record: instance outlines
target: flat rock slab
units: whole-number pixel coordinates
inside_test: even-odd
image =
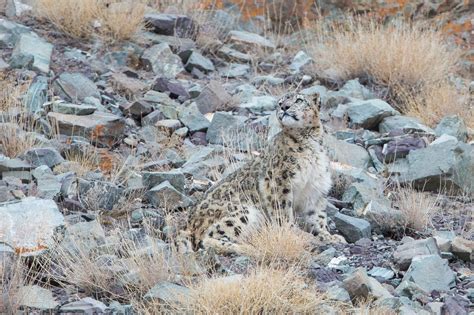
[[[74,115],[78,115],[80,116],[93,114],[96,110],[97,109],[95,106],[91,105],[81,105],[65,103],[54,103],[52,106],[52,111],[55,112],[65,114]]]
[[[48,73],[50,69],[50,62],[52,51],[54,46],[41,38],[33,34],[22,34],[19,39],[12,54],[12,58],[16,58],[20,56],[25,56],[29,55],[33,57],[33,62],[32,69],[36,71],[44,73]]]
[[[51,291],[41,287],[37,285],[30,285],[28,286],[20,287],[17,294],[19,301],[17,302],[19,306],[38,309],[43,310],[51,310],[56,308],[59,304],[53,296]]]
[[[48,116],[53,126],[57,128],[60,134],[71,136],[81,136],[85,137],[91,141],[102,146],[111,147],[123,136],[124,132],[125,124],[123,119],[112,114],[100,112],[96,112],[90,115],[80,116],[50,112]]]
[[[271,49],[272,50],[276,48],[275,44],[269,40],[257,34],[244,31],[230,31],[229,34],[229,41],[239,47],[246,49],[255,47]]]
[[[61,96],[64,99],[70,102],[81,102],[88,97],[92,97],[100,99],[100,93],[96,85],[89,79],[81,73],[71,73],[65,72],[60,75],[58,79],[54,82],[53,86],[57,94]]]
[[[0,242],[4,242],[14,247],[16,251],[30,254],[48,248],[53,242],[54,230],[64,224],[64,218],[54,201],[41,199],[32,197],[22,199],[20,202],[0,204],[0,218],[2,218],[0,222]]]

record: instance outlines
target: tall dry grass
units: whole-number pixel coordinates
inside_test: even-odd
[[[177,295],[177,302],[166,306],[172,313],[213,314],[313,314],[318,313],[319,308],[326,301],[323,294],[319,293],[313,285],[305,282],[304,278],[295,270],[283,270],[260,268],[247,275],[241,275],[224,278],[214,278],[206,277],[190,287],[190,295],[185,297]],[[140,313],[145,314],[155,314],[163,309],[163,305],[157,301],[152,302],[141,306]]]
[[[446,115],[456,113],[466,117],[472,117],[472,109],[468,108],[466,100],[449,81],[449,76],[455,71],[461,55],[459,49],[447,43],[441,32],[432,27],[398,21],[387,25],[383,25],[369,18],[350,18],[341,25],[326,27],[319,25],[315,28],[315,38],[311,39],[314,44],[310,47],[316,63],[316,68],[319,73],[323,74],[330,70],[332,79],[343,81],[355,78],[360,78],[379,91],[383,91],[382,96],[389,100],[395,107],[405,113],[415,115],[428,124],[432,126]]]
[[[118,0],[63,0],[59,1],[53,0],[37,0],[35,4],[35,12],[38,17],[44,18],[53,24],[56,28],[74,38],[81,38],[90,39],[97,35],[107,41],[117,41],[130,39],[140,28],[142,25],[146,6],[144,1]]]

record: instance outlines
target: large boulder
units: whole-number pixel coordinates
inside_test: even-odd
[[[412,262],[403,279],[402,283],[406,281],[414,283],[426,292],[432,292],[433,290],[442,291],[447,291],[455,285],[455,274],[448,265],[448,261],[442,258],[438,255],[421,255],[413,258]]]
[[[84,75],[80,73],[73,73],[65,72],[60,75],[54,82],[53,86],[56,93],[66,100],[70,102],[80,102],[84,101],[87,97],[92,97],[100,99],[100,93],[97,87],[94,82],[89,79]]]
[[[468,133],[467,128],[462,118],[457,115],[449,116],[442,119],[440,123],[436,126],[435,131],[438,137],[445,134],[456,137],[460,141],[466,142],[468,137]]]
[[[451,141],[447,141],[435,142],[423,149],[410,151],[407,157],[408,165],[408,171],[400,176],[401,183],[412,183],[414,186],[424,190],[437,191],[447,189],[453,191],[464,191],[470,194],[474,192],[474,160],[474,151],[473,146],[461,142]]]
[[[440,251],[437,245],[437,241],[433,238],[426,239],[418,240],[407,242],[397,247],[397,248],[393,254],[394,261],[397,266],[402,270],[406,270],[410,265],[414,257],[421,255],[440,255]]]
[[[82,136],[97,144],[102,146],[111,147],[124,136],[124,132],[125,124],[123,119],[117,116],[108,113],[96,112],[90,115],[80,116],[49,112],[48,116],[53,126],[57,126],[58,132],[61,134],[71,136]]]
[[[49,73],[50,67],[50,61],[53,49],[53,45],[45,41],[36,35],[37,34],[29,33],[20,35],[19,41],[18,41],[12,54],[12,60],[16,60],[25,59],[25,57],[29,56],[33,59],[32,68],[34,70],[45,74]]]
[[[372,99],[370,100],[350,102],[348,105],[347,113],[352,127],[360,127],[366,129],[371,129],[377,127],[380,122],[386,117],[397,115],[400,114],[385,101],[378,99]]]
[[[0,205],[0,241],[9,244],[14,247],[16,251],[32,254],[43,250],[54,244],[53,237],[56,229],[64,225],[64,218],[54,201],[50,200],[45,200],[32,197],[28,197],[18,202],[1,204]]]
[[[141,58],[142,62],[146,69],[153,71],[157,75],[167,78],[175,78],[177,74],[184,71],[184,67],[181,60],[179,56],[175,55],[171,50],[168,44],[163,43],[152,46],[144,51]]]

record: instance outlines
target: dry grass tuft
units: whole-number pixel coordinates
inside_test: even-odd
[[[273,266],[285,267],[306,266],[309,262],[311,256],[310,253],[312,236],[286,222],[280,225],[275,223],[267,223],[260,228],[250,232],[244,241],[247,245],[244,254],[256,260],[259,264]]]
[[[318,292],[314,286],[305,282],[303,277],[293,270],[278,270],[262,268],[243,276],[239,275],[225,278],[206,278],[191,287],[190,296],[182,299],[181,303],[168,306],[176,313],[215,314],[286,314],[290,313],[305,314],[317,313],[319,308],[325,301],[324,296]],[[153,314],[162,306],[155,302],[146,306],[142,313]]]
[[[462,98],[448,80],[449,75],[455,71],[460,58],[459,50],[446,43],[441,32],[429,27],[424,27],[419,24],[406,24],[398,21],[389,25],[383,25],[373,20],[349,19],[347,23],[329,28],[319,27],[316,43],[312,48],[317,70],[323,75],[329,69],[333,79],[343,81],[355,78],[360,78],[367,81],[379,90],[385,90],[384,95],[393,105],[405,113],[414,114],[431,125],[436,124],[445,114],[457,113],[463,115],[469,110]],[[426,111],[431,114],[426,116]]]
[[[63,0],[59,1],[51,0],[38,0],[36,3],[36,11],[38,16],[46,19],[61,31],[75,38],[81,38],[90,39],[98,34],[102,38],[107,41],[117,41],[130,39],[139,29],[142,25],[145,11],[145,4],[141,1],[119,0]]]
[[[397,187],[395,190],[395,194],[396,204],[401,212],[405,230],[421,232],[425,231],[431,224],[433,215],[440,210],[437,204],[438,204],[439,196],[434,196],[427,192],[421,192],[409,186],[407,187]]]
[[[25,132],[22,128],[25,124],[23,119],[21,118],[17,120],[10,123],[0,123],[0,153],[1,153],[11,158],[15,158],[23,153],[27,150],[32,148],[40,144],[35,136],[31,133]]]

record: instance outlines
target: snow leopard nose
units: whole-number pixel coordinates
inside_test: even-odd
[[[281,108],[283,111],[287,111],[290,107],[291,106],[287,104],[283,104],[281,107]]]

